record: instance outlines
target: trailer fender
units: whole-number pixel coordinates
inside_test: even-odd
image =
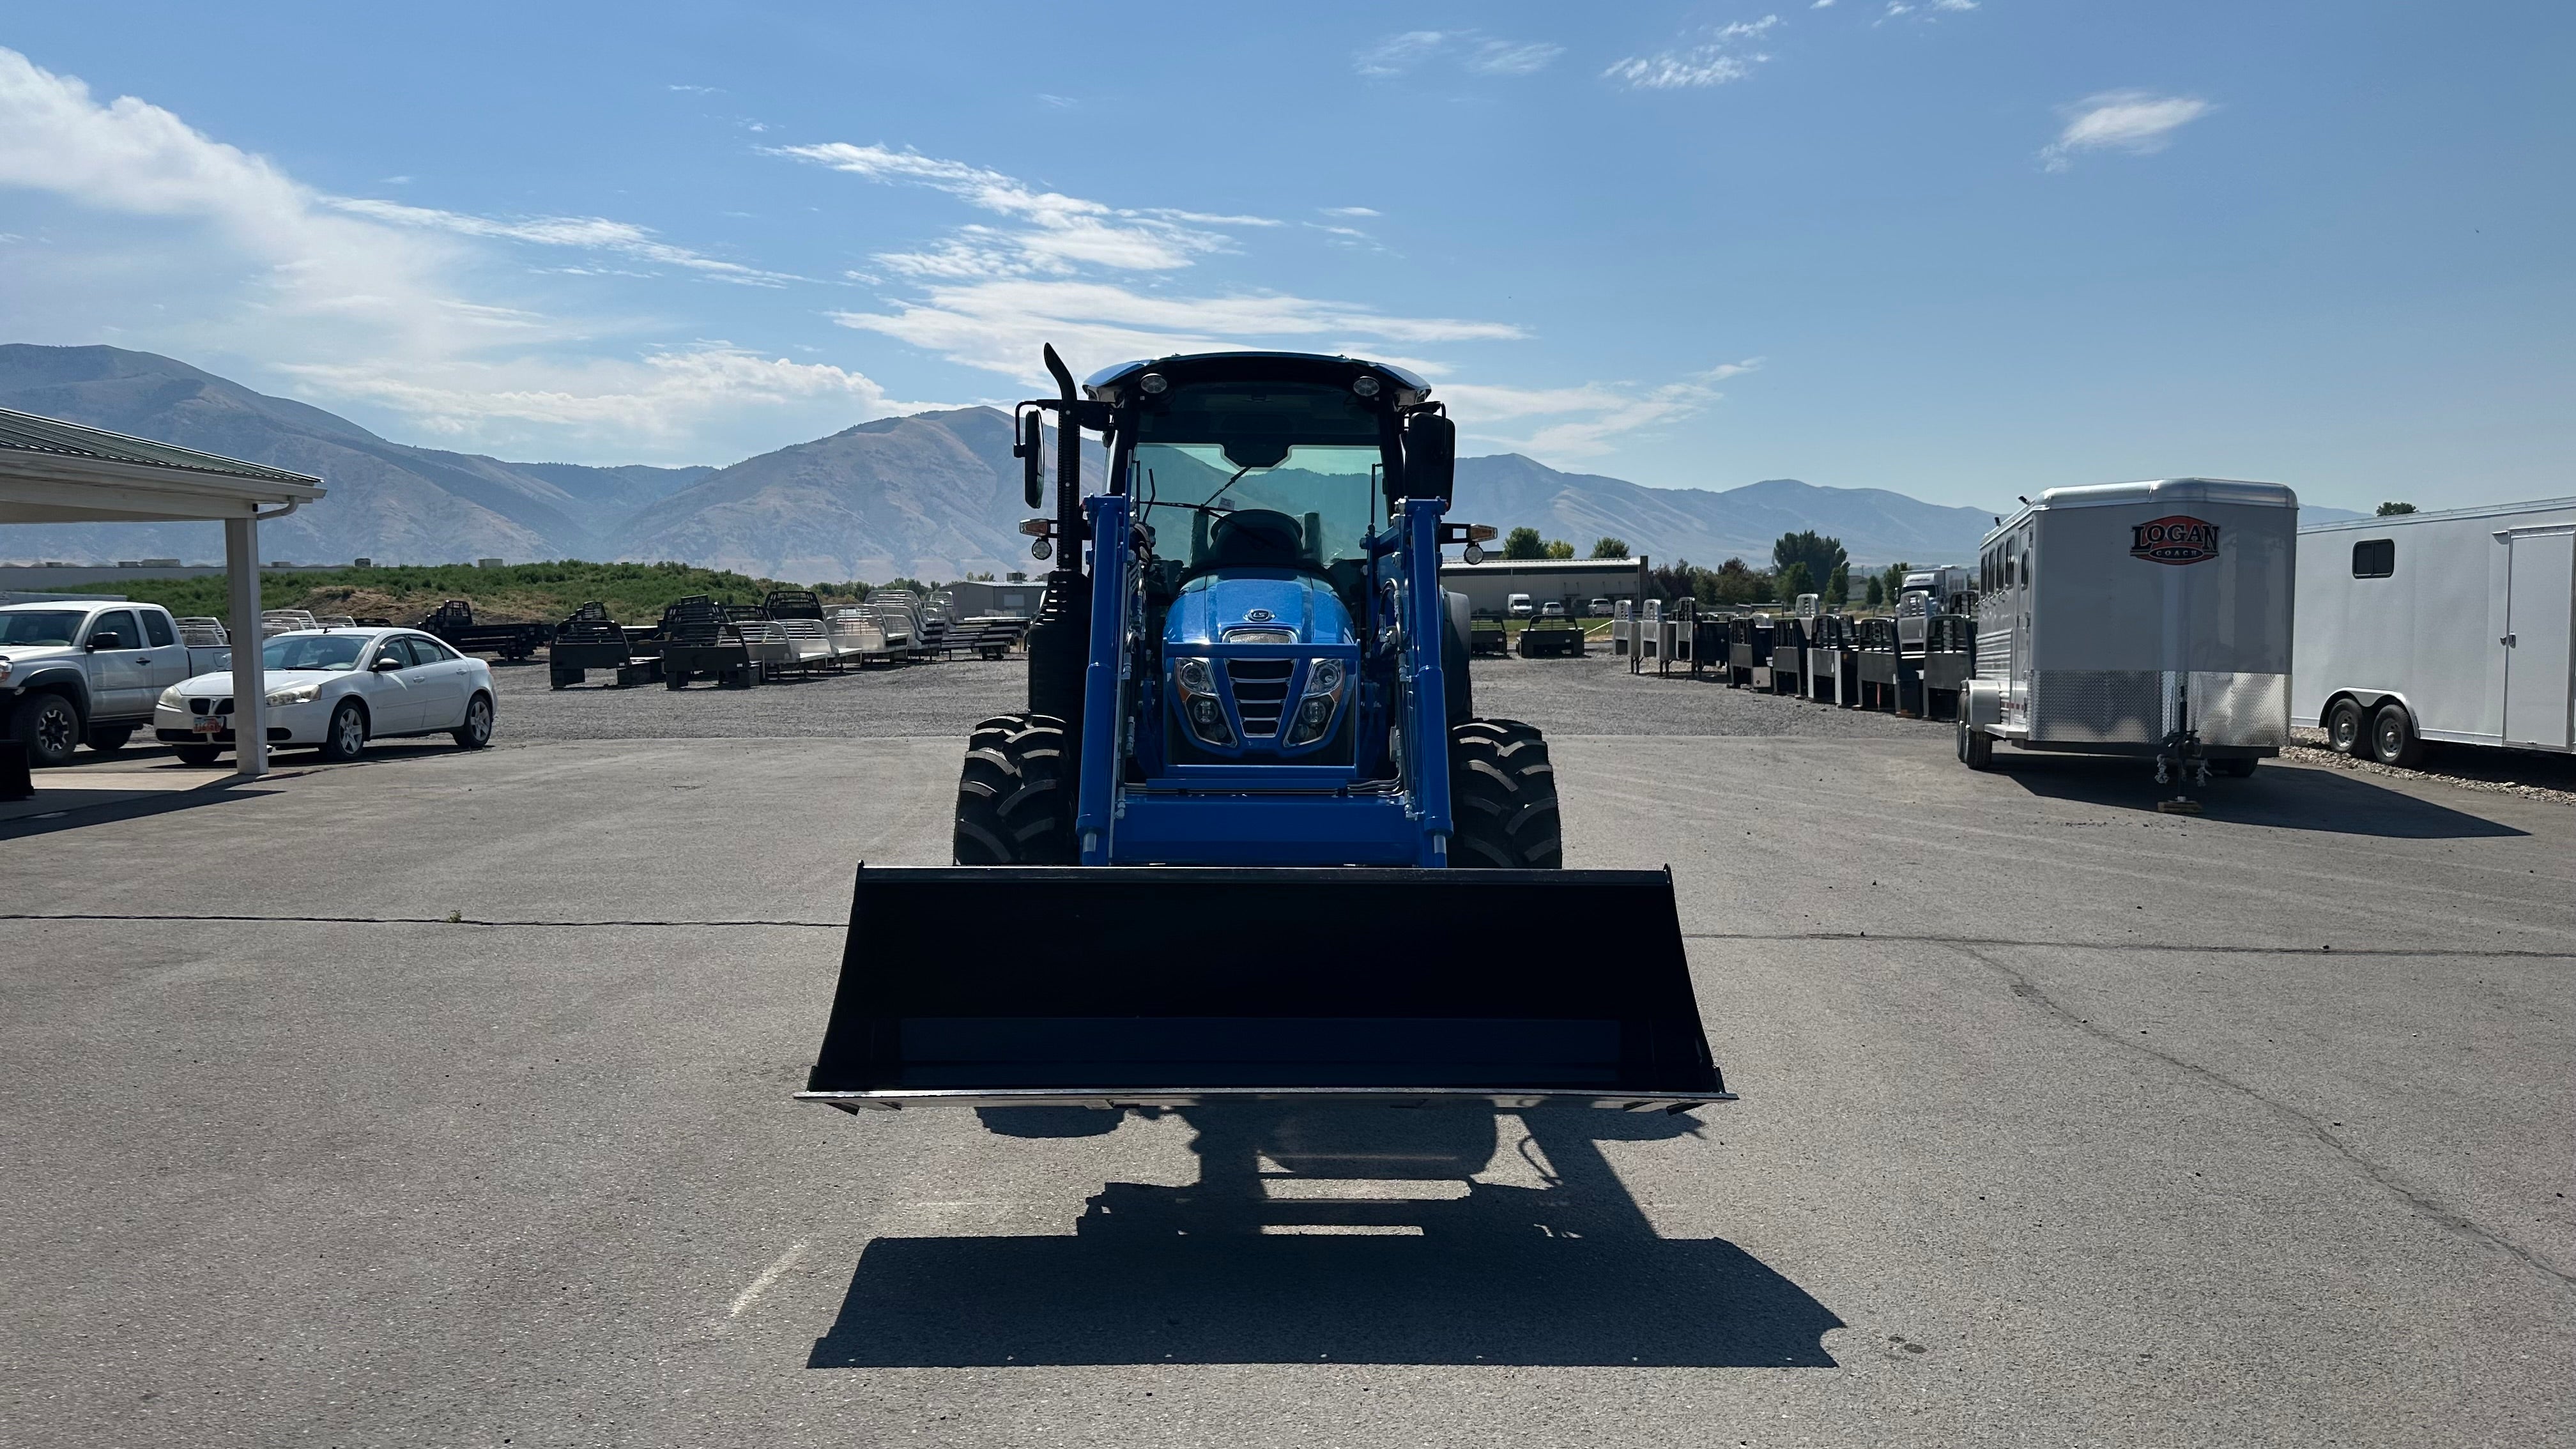
[[[2316,722],[2317,727],[2324,728],[2337,702],[2349,698],[2357,704],[2365,717],[2372,715],[2385,703],[2395,702],[2405,706],[2411,716],[2416,712],[2400,693],[2390,691],[2358,688],[2343,688],[2330,692],[2321,707]]]
[[[2000,726],[2003,718],[2003,684],[1999,681],[1977,679],[1967,681],[1963,706],[1963,719],[1970,728]]]

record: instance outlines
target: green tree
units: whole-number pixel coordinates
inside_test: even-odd
[[[2384,501],[2376,508],[2376,516],[2391,516],[2412,514],[2418,511],[2413,503],[2394,501]]]
[[[1838,539],[1822,536],[1810,529],[1783,535],[1774,544],[1773,561],[1775,569],[1785,570],[1793,563],[1805,563],[1810,580],[1826,580],[1847,561],[1846,553]]]
[[[1630,547],[1625,540],[1614,536],[1602,536],[1593,546],[1590,557],[1597,560],[1619,560],[1631,557]]]
[[[1567,541],[1550,539],[1544,544],[1544,555],[1548,560],[1572,560],[1575,556],[1574,546]]]
[[[1546,557],[1546,546],[1538,531],[1531,527],[1516,527],[1509,531],[1504,542],[1503,557],[1510,560],[1534,560]]]
[[[1716,569],[1705,573],[1707,588],[1704,598],[1709,603],[1737,605],[1755,602],[1767,596],[1770,582],[1751,568],[1740,558],[1730,558]]]
[[[1888,606],[1893,606],[1900,596],[1905,575],[1912,571],[1909,563],[1897,562],[1881,573],[1883,600]]]
[[[1850,599],[1849,567],[1847,562],[1836,567],[1829,576],[1825,591],[1825,603],[1837,607],[1847,605]]]
[[[1816,591],[1811,573],[1803,560],[1794,560],[1778,571],[1777,579],[1777,599],[1784,605],[1794,606],[1799,596]]]
[[[1868,608],[1878,608],[1883,606],[1886,598],[1883,583],[1879,577],[1873,575],[1867,578],[1865,603]]]

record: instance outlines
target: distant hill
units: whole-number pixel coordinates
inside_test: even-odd
[[[516,560],[602,556],[614,530],[634,509],[712,472],[711,468],[590,467],[566,464],[527,464],[393,443],[319,408],[259,393],[167,357],[109,347],[0,346],[0,405],[324,477],[329,495],[319,503],[261,528],[262,551],[271,558],[340,563],[359,556],[434,563],[495,556]],[[0,560],[60,559],[89,562],[152,556],[221,558],[220,530],[213,524],[0,526]]]
[[[1461,519],[1504,527],[1531,526],[1586,553],[1597,538],[1611,535],[1664,563],[1679,559],[1712,566],[1733,555],[1767,568],[1772,544],[1783,533],[1810,529],[1839,539],[1856,564],[1957,562],[1975,556],[1993,514],[1975,509],[1937,506],[1886,490],[1825,488],[1790,479],[1767,480],[1724,491],[1650,488],[1605,476],[1563,473],[1518,454],[1460,459],[1455,512]]]
[[[514,562],[565,558],[669,560],[763,577],[820,581],[940,578],[1035,567],[1015,526],[1024,513],[1007,414],[984,406],[882,419],[715,469],[525,463],[394,443],[317,407],[259,393],[167,357],[107,347],[0,346],[0,405],[320,475],[330,490],[323,502],[262,527],[262,552],[271,560],[437,564],[495,556]],[[1512,454],[1460,460],[1456,515],[1500,527],[1530,526],[1585,550],[1607,534],[1658,560],[1716,564],[1733,555],[1764,565],[1779,534],[1809,528],[1838,538],[1857,563],[1961,561],[1974,555],[1990,513],[1932,505],[1888,490],[1825,488],[1780,478],[1723,491],[1647,487],[1602,475],[1568,473]],[[219,559],[220,535],[211,524],[0,526],[0,560],[102,562],[151,556]],[[1101,474],[1096,449],[1086,472]]]

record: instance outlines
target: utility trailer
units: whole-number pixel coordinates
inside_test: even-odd
[[[746,688],[758,683],[758,671],[738,627],[729,616],[726,606],[706,595],[686,596],[666,606],[661,622],[663,679],[667,690],[684,690],[693,679],[708,679],[725,688]]]
[[[2325,729],[2331,748],[2397,765],[2415,764],[2427,742],[2568,752],[2576,745],[2576,622],[2576,497],[2335,522],[2302,530],[2298,539],[2296,650],[2290,706],[2293,718]]]
[[[629,688],[653,682],[662,676],[658,653],[638,651],[635,633],[612,619],[601,602],[588,601],[555,627],[548,649],[550,687],[559,690],[583,684],[589,671],[598,670],[613,674],[612,688]]]
[[[1419,376],[1356,358],[1245,352],[1168,357],[1110,368],[1081,388],[1050,346],[1043,357],[1061,392],[1013,410],[1028,506],[1042,504],[1042,454],[1055,454],[1054,513],[1023,526],[1057,562],[1028,645],[1028,707],[975,726],[961,768],[952,869],[858,871],[835,1004],[803,1098],[852,1112],[936,1103],[1122,1109],[1248,1102],[1675,1111],[1733,1099],[1707,1050],[1668,873],[1562,870],[1555,779],[1540,730],[1474,714],[1464,598],[1439,589],[1441,547],[1468,539],[1444,518],[1453,493],[1456,429]],[[962,916],[1027,923],[1046,944],[995,964],[929,969]],[[1105,436],[1106,488],[1083,487],[1084,431]],[[1458,928],[1487,919],[1513,923],[1500,939]]]
[[[2158,781],[2205,781],[2211,770],[2243,777],[2288,742],[2297,502],[2292,489],[2274,484],[2204,478],[2051,489],[2004,520],[1984,541],[1980,564],[1975,669],[1957,732],[1960,758],[1972,769],[1988,769],[1998,739],[2018,749],[2152,757]]]
[[[415,627],[440,638],[464,653],[490,654],[511,661],[528,659],[551,641],[552,626],[541,623],[501,622],[478,622],[469,600],[450,599],[422,618]]]

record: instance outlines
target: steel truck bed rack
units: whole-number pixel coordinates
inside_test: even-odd
[[[1523,658],[1584,657],[1586,650],[1586,636],[1582,627],[1570,620],[1531,621],[1522,629],[1517,637],[1516,652]]]
[[[731,622],[736,626],[753,666],[758,682],[778,681],[792,665],[795,651],[786,632],[758,606],[726,604],[725,610]]]
[[[721,687],[746,688],[758,682],[757,671],[738,627],[728,618],[725,606],[706,595],[687,596],[666,606],[661,622],[663,679],[667,690],[682,690],[694,679],[711,679]]]
[[[1811,622],[1807,660],[1808,670],[1804,683],[1807,697],[1826,703],[1847,706],[1857,702],[1857,653],[1853,645],[1853,620],[1842,614],[1824,614]]]
[[[837,656],[845,665],[863,669],[872,662],[896,662],[900,657],[889,642],[887,633],[874,610],[865,605],[837,607],[825,624]]]
[[[1922,717],[1937,720],[1959,718],[1962,697],[1975,673],[1975,621],[1970,615],[1945,613],[1926,616],[1926,649],[1920,683]]]
[[[1902,661],[1897,620],[1892,617],[1875,617],[1858,620],[1853,653],[1856,659],[1857,707],[1892,713],[1898,709],[1901,680],[1911,669]]]
[[[1807,645],[1806,621],[1784,615],[1772,620],[1771,685],[1773,693],[1793,695],[1801,693]]]
[[[550,642],[553,626],[541,623],[497,623],[477,622],[470,601],[451,598],[422,618],[414,627],[438,637],[465,653],[491,654],[507,660],[526,660]]]
[[[1508,656],[1511,651],[1510,639],[1505,626],[1500,619],[1479,617],[1472,620],[1469,627],[1469,649],[1472,656]]]
[[[610,688],[631,688],[661,678],[659,657],[648,648],[639,653],[634,632],[612,620],[602,603],[590,600],[557,625],[548,647],[549,685],[558,690],[584,683],[588,670],[608,671],[614,676]]]

